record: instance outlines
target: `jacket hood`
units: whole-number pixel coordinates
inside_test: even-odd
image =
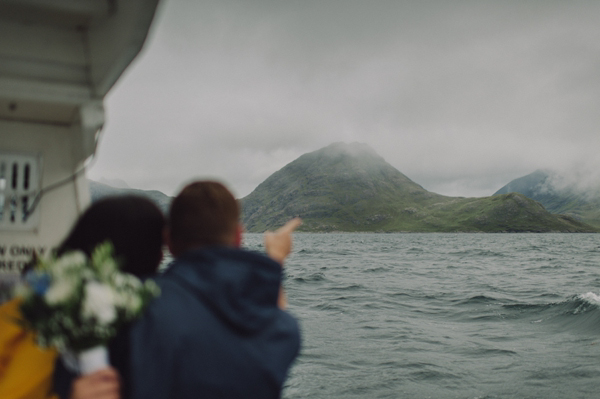
[[[278,263],[264,255],[245,250],[218,247],[206,249],[193,250],[185,253],[177,259],[165,273],[176,279],[180,285],[207,304],[220,318],[240,331],[246,333],[251,333],[259,330],[279,313],[277,303],[282,277],[282,267]]]

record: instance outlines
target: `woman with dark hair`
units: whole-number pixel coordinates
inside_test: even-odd
[[[155,274],[162,259],[162,233],[165,223],[165,218],[156,205],[143,197],[131,196],[108,197],[96,202],[84,212],[70,233],[56,251],[59,256],[71,250],[81,250],[89,257],[96,246],[108,240],[112,242],[115,256],[120,259],[122,270],[141,278]]]
[[[67,370],[59,359],[53,367],[57,354],[53,351],[39,349],[34,342],[33,335],[21,329],[7,321],[9,317],[15,318],[18,307],[17,300],[13,300],[0,307],[0,323],[6,323],[8,328],[2,326],[0,336],[0,395],[3,399],[22,398],[39,399],[56,398],[55,391],[61,397],[74,399],[101,398],[118,398],[122,387],[117,372],[112,367],[80,378]],[[130,196],[120,196],[100,200],[91,205],[81,216],[67,237],[58,248],[56,252],[58,256],[73,250],[81,250],[89,257],[98,244],[110,241],[114,249],[114,255],[119,262],[121,270],[143,278],[155,274],[162,259],[162,233],[165,223],[164,214],[150,201],[142,197]],[[109,345],[110,363],[122,373],[127,370],[127,344],[119,335]],[[52,383],[54,369],[54,386]]]

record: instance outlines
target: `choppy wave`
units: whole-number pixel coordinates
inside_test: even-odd
[[[597,235],[537,234],[297,234],[294,254],[286,264],[286,285],[291,311],[299,318],[303,333],[303,350],[290,375],[284,395],[285,399],[398,398],[537,398],[552,399],[597,397],[599,379],[600,332],[600,255]],[[261,242],[263,237],[258,235],[248,241]]]
[[[600,295],[590,292],[586,292],[588,293],[578,295],[578,298],[591,304],[596,306],[600,306]]]
[[[591,292],[583,294],[574,295],[564,301],[556,302],[533,304],[523,303],[503,305],[503,308],[518,315],[518,318],[535,323],[543,323],[550,326],[554,325],[558,331],[570,331],[576,333],[597,333],[600,329],[600,296]]]

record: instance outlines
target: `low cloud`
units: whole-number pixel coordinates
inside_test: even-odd
[[[300,155],[338,141],[367,143],[396,168],[429,190],[445,195],[470,196],[490,195],[511,180],[543,168],[560,170],[583,169],[577,180],[593,186],[595,150],[600,147],[600,74],[600,30],[596,17],[600,12],[600,3],[584,1],[563,2],[517,2],[431,1],[415,2],[339,0],[288,2],[265,0],[252,2],[172,0],[163,3],[144,51],[107,97],[107,122],[91,177],[121,178],[134,187],[158,189],[172,195],[184,179],[207,175],[219,177],[230,184],[240,197],[247,194],[265,178]]]

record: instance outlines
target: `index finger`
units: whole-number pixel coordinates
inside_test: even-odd
[[[289,221],[284,225],[277,230],[276,229],[276,233],[292,233],[296,228],[302,224],[302,222],[301,218],[297,217],[295,218],[294,218]]]

